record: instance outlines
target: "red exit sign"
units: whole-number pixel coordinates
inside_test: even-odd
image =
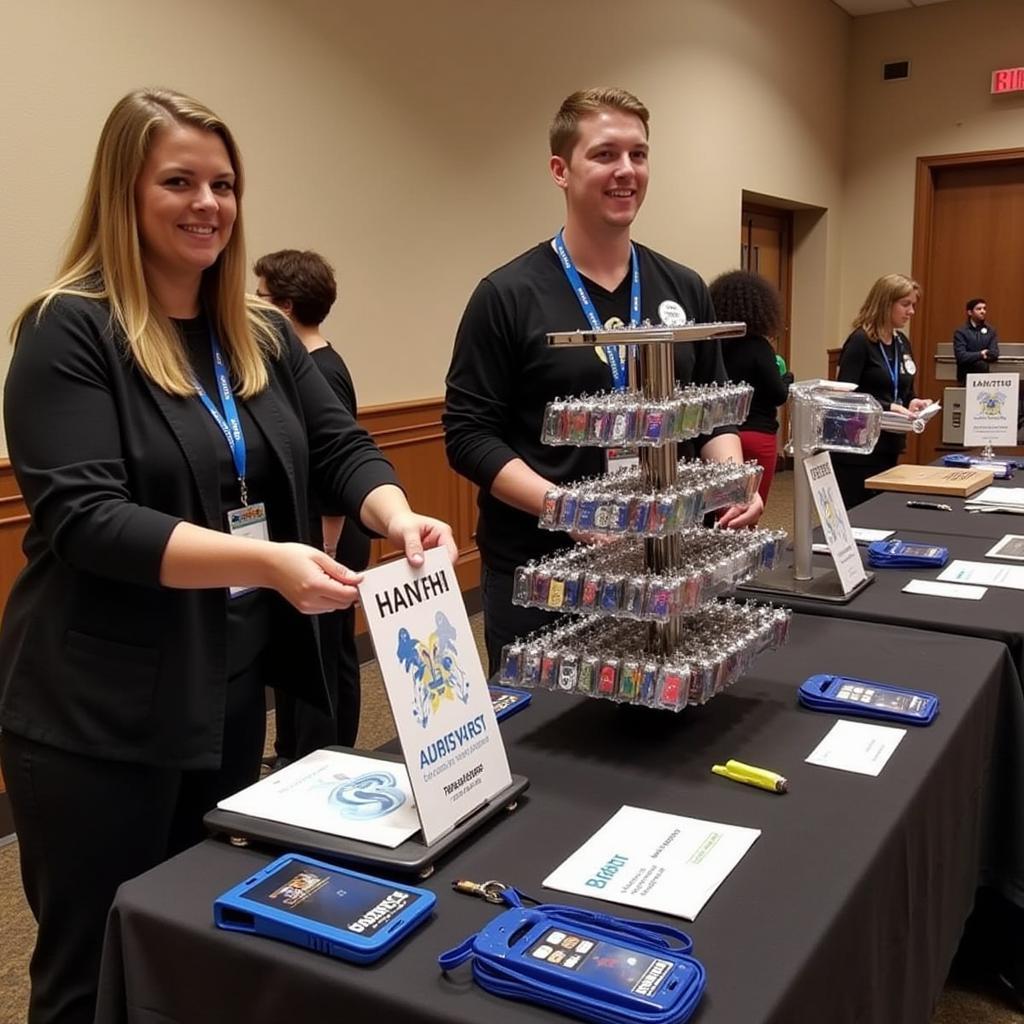
[[[991,94],[999,94],[1011,92],[1024,91],[1024,67],[993,70],[991,82]]]

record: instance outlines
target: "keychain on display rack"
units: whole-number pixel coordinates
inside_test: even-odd
[[[542,439],[547,444],[631,448],[638,452],[633,464],[598,477],[550,488],[545,497],[539,526],[553,531],[576,531],[602,536],[606,544],[577,546],[515,569],[513,603],[580,616],[513,641],[502,650],[499,678],[503,685],[555,690],[673,710],[705,702],[742,676],[759,653],[786,641],[789,625],[788,610],[718,599],[737,584],[778,563],[786,540],[784,532],[759,529],[735,532],[700,526],[706,514],[754,500],[763,470],[755,461],[739,464],[678,460],[677,443],[745,420],[754,389],[743,383],[678,386],[674,377],[673,344],[744,335],[744,324],[720,323],[671,327],[650,325],[548,334],[552,346],[602,346],[625,350],[630,385],[611,392],[553,400],[546,409]]]

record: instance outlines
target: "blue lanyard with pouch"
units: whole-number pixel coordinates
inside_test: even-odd
[[[669,925],[623,918],[564,905],[544,904],[526,908],[522,900],[537,901],[498,881],[480,884],[458,881],[453,887],[509,908],[457,946],[438,956],[439,965],[445,974],[471,959],[474,979],[487,991],[506,998],[535,1003],[599,1024],[674,1024],[688,1020],[700,1002],[706,983],[705,969],[691,954],[692,942],[687,934]]]
[[[885,353],[884,348],[881,343],[883,359],[893,384],[893,402],[899,405],[899,392],[898,388],[900,361],[900,338],[899,334],[894,332],[892,339],[891,346],[893,353],[893,359],[891,363]]]

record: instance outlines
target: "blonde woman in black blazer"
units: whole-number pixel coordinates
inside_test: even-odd
[[[265,722],[263,685],[287,686],[309,701],[327,706],[313,615],[353,604],[359,576],[308,544],[310,485],[420,562],[424,547],[454,546],[448,525],[411,512],[390,465],[332,392],[279,313],[244,293],[245,255],[241,220],[242,166],[233,137],[218,117],[188,96],[141,89],[117,103],[104,126],[79,220],[60,276],[14,324],[16,346],[5,390],[5,419],[12,464],[32,517],[24,545],[28,563],[13,587],[0,632],[0,754],[20,844],[25,891],[38,923],[29,1021],[92,1022],[105,914],[118,884],[202,838],[201,816],[222,797],[257,778]],[[269,539],[230,532],[228,512],[245,522],[263,505]]]

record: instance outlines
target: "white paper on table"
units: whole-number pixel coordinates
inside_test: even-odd
[[[904,593],[972,600],[980,600],[988,592],[986,587],[941,582],[933,580],[914,579],[908,582],[903,589]]]
[[[872,776],[878,776],[906,733],[906,729],[895,727],[839,720],[806,759],[806,763]]]
[[[978,506],[982,507],[989,506],[1019,510],[1024,513],[1024,488],[1017,488],[989,486],[981,491],[965,499],[965,507]]]
[[[896,530],[875,529],[851,526],[851,531],[855,541],[859,544],[869,544],[873,542],[884,540],[892,536]]]
[[[985,557],[1007,559],[1017,561],[1024,561],[1024,535],[1006,534],[986,553]]]
[[[937,577],[940,581],[962,583],[1024,590],[1024,566],[1017,566],[958,560],[954,560]]]
[[[220,809],[387,847],[393,849],[421,829],[404,763],[329,750],[317,750],[218,803]]]
[[[623,806],[612,818],[542,882],[545,887],[694,920],[701,909],[761,834],[760,830],[706,821],[628,806]]]

